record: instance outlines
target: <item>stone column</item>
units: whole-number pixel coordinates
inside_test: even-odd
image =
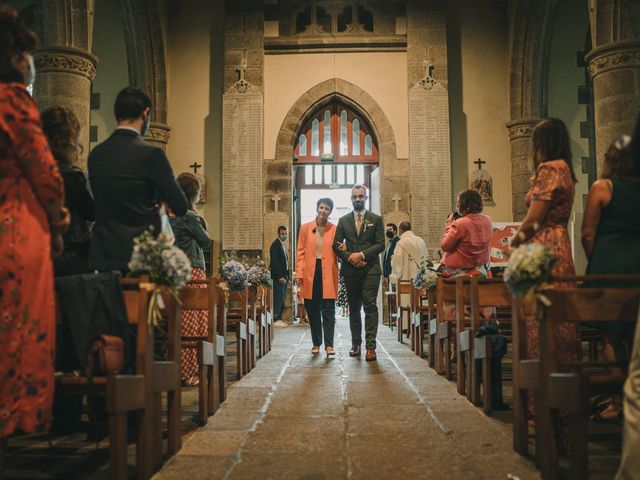
[[[87,51],[72,47],[60,47],[56,46],[42,49],[36,52],[34,58],[36,69],[36,81],[34,85],[34,96],[37,101],[41,111],[52,106],[64,106],[70,108],[77,116],[81,125],[80,143],[85,147],[80,159],[83,167],[88,153],[89,139],[90,111],[90,98],[91,84],[96,74],[97,57]]]
[[[524,118],[511,121],[507,123],[509,134],[511,153],[511,173],[512,195],[512,203],[513,217],[515,221],[522,221],[526,215],[527,209],[525,198],[530,186],[530,178],[533,173],[532,148],[531,142],[533,130],[539,119],[533,118]]]
[[[166,150],[166,146],[168,142],[170,134],[170,128],[168,124],[162,123],[151,122],[150,126],[145,136],[145,139],[148,143]]]
[[[594,92],[594,99],[597,173],[600,173],[604,159],[604,155],[611,142],[621,134],[632,134],[636,117],[640,109],[640,40],[632,39],[608,43],[597,47],[587,54],[585,58],[588,64],[589,71],[593,78]]]

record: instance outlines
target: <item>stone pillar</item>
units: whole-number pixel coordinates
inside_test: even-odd
[[[77,116],[81,125],[80,141],[84,148],[81,158],[81,165],[85,165],[88,153],[90,116],[90,100],[91,84],[96,74],[97,57],[87,51],[72,47],[50,47],[36,51],[34,58],[36,69],[36,81],[34,85],[34,96],[37,101],[41,111],[52,106],[64,106],[70,108]]]
[[[604,155],[611,142],[621,134],[632,134],[636,117],[640,109],[640,40],[632,39],[608,43],[597,47],[587,54],[585,58],[588,64],[589,71],[593,79],[594,91],[594,100],[597,174],[600,173],[604,159]]]
[[[509,134],[511,154],[511,173],[512,195],[512,205],[513,217],[515,221],[522,221],[526,215],[527,209],[525,198],[530,186],[530,178],[533,173],[532,146],[531,142],[533,130],[539,119],[533,118],[524,118],[511,121],[507,123]]]
[[[167,124],[163,123],[159,123],[151,122],[150,126],[145,136],[145,139],[148,143],[166,150],[166,146],[168,142],[170,134],[170,128]]]

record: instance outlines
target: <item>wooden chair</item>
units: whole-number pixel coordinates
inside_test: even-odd
[[[384,293],[387,299],[388,313],[386,317],[386,325],[390,327],[392,331],[397,321],[397,310],[395,286],[393,282],[388,281],[388,289]]]
[[[256,361],[256,341],[258,332],[256,318],[257,318],[256,309],[257,287],[251,287],[247,289],[247,353],[248,361],[247,368],[249,372],[255,367]]]
[[[638,318],[638,308],[640,300],[640,287],[586,287],[582,288],[554,288],[544,292],[551,304],[544,307],[540,322],[540,367],[539,400],[536,410],[536,438],[543,447],[536,455],[544,478],[558,479],[561,475],[558,459],[557,440],[560,434],[557,411],[568,412],[569,474],[570,479],[588,479],[588,441],[589,397],[604,393],[621,393],[624,382],[605,379],[602,375],[588,375],[585,371],[593,362],[570,365],[560,365],[557,359],[557,343],[555,328],[558,322],[584,323],[589,322],[636,322]],[[640,276],[616,277],[610,276],[611,282],[614,278],[640,282]],[[600,362],[595,366],[622,366],[618,364],[607,364]],[[594,280],[588,277],[575,277],[576,280]]]
[[[455,326],[455,319],[446,320],[443,306],[445,302],[452,303],[456,301],[456,293],[455,278],[441,278],[437,279],[436,292],[437,317],[435,332],[435,353],[434,366],[437,372],[441,375],[445,375],[447,379],[452,380],[452,367],[451,356],[453,344],[455,340],[453,333]]]
[[[403,323],[405,316],[407,320],[407,338],[409,338],[411,334],[411,320],[412,322],[411,313],[412,314],[410,297],[413,285],[411,280],[399,280],[395,285],[395,303],[397,307],[396,312],[397,337],[399,342],[403,344]],[[409,297],[409,302],[403,304],[403,300],[402,296]]]
[[[424,350],[423,342],[424,338],[425,326],[428,325],[429,309],[434,307],[429,305],[429,294],[428,290],[422,289],[417,289],[412,285],[411,298],[411,342],[412,350],[415,352],[417,356],[422,357]]]
[[[179,292],[183,310],[207,311],[207,333],[203,336],[182,336],[183,348],[185,343],[190,342],[197,350],[197,354],[199,370],[199,420],[202,425],[206,424],[209,416],[213,415],[217,409],[219,402],[217,391],[219,382],[217,364],[217,320],[218,292],[216,279],[212,277],[207,280],[193,280]]]
[[[266,316],[268,300],[267,297],[268,293],[267,292],[268,289],[261,285],[258,287],[259,301],[256,306],[255,318],[257,331],[258,356],[261,358],[267,353],[267,337],[268,333]]]
[[[482,397],[483,409],[486,414],[492,414],[492,369],[491,365],[492,353],[492,346],[490,336],[474,338],[481,325],[482,320],[480,314],[481,309],[487,307],[511,307],[511,295],[502,279],[485,279],[474,276],[459,279],[456,286],[467,290],[468,294],[461,293],[458,297],[462,303],[462,310],[469,304],[470,310],[470,318],[467,329],[462,324],[463,319],[457,316],[459,345],[458,360],[458,391],[466,395],[469,400],[477,406],[480,402],[480,386],[477,373],[477,361],[481,361],[482,381]],[[506,319],[502,317],[501,321],[504,325]]]
[[[216,321],[216,342],[215,351],[217,359],[217,374],[214,378],[218,378],[217,393],[218,405],[225,401],[227,389],[227,371],[226,340],[225,336],[227,331],[227,308],[225,298],[226,294],[220,286],[221,281],[217,277],[214,281],[215,297],[214,295],[215,303],[214,317]]]

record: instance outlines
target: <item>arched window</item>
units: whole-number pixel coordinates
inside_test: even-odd
[[[319,109],[316,113],[309,117],[298,133],[294,153],[294,162],[299,163],[316,163],[327,161],[349,163],[370,163],[377,164],[379,159],[377,143],[374,133],[366,120],[360,115],[342,103],[336,102]]]

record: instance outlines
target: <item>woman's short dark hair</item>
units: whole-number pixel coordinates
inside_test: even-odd
[[[631,146],[630,148],[631,138],[627,135],[623,135],[612,142],[605,154],[601,177],[605,179],[626,179],[635,177],[634,172],[631,155]]]
[[[321,204],[325,204],[328,208],[329,206],[330,213],[332,212],[334,207],[334,203],[332,199],[327,197],[323,198],[321,198],[317,201],[316,210],[320,207]]]
[[[17,12],[12,8],[8,6],[0,6],[0,82],[23,82],[24,78],[22,73],[13,65],[13,58],[18,55],[33,51],[36,45],[36,37],[34,33],[24,25]]]
[[[126,87],[118,93],[114,106],[114,112],[117,121],[138,119],[140,117],[146,108],[151,108],[151,100],[146,94],[139,89],[131,87]]]
[[[537,172],[538,162],[542,163],[548,161],[562,159],[567,163],[573,182],[577,182],[572,163],[572,157],[569,134],[566,126],[564,122],[557,118],[549,118],[538,123],[533,132],[532,139],[535,166]]]
[[[197,176],[189,172],[185,172],[180,174],[177,178],[177,182],[183,191],[190,206],[193,206],[197,198],[200,191],[201,187],[200,181]]]
[[[460,213],[478,213],[482,212],[483,208],[483,204],[482,199],[480,194],[477,190],[471,189],[466,189],[468,190],[461,191],[458,196],[458,206]]]
[[[59,165],[71,167],[74,164],[78,154],[78,147],[77,143],[81,128],[80,122],[72,110],[66,107],[58,106],[53,106],[43,111],[41,116],[43,129],[54,157]]]

